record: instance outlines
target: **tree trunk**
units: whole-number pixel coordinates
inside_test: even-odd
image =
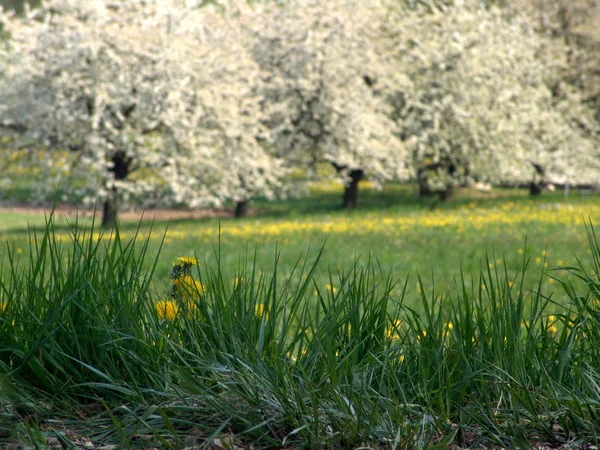
[[[354,209],[357,207],[358,199],[358,184],[362,179],[364,175],[364,171],[360,170],[353,170],[349,173],[350,181],[345,185],[343,203],[343,207],[347,209]]]
[[[450,184],[446,184],[446,189],[442,189],[438,191],[438,194],[441,201],[446,201],[452,197],[454,192],[454,187]]]
[[[234,215],[235,218],[239,218],[247,216],[247,207],[248,201],[246,200],[241,200],[236,203],[236,205]]]
[[[542,184],[537,182],[532,181],[530,184],[530,195],[533,196],[537,196],[541,195],[543,188]]]
[[[118,212],[120,207],[119,196],[117,188],[113,185],[109,191],[103,206],[102,228],[111,228],[116,224]],[[113,174],[115,180],[125,180],[131,172],[132,163],[132,159],[128,157],[123,151],[117,151],[112,158],[113,166],[110,170]]]
[[[417,173],[419,188],[419,197],[427,197],[433,194],[429,185],[426,170],[425,168],[419,168]]]
[[[104,203],[103,208],[102,223],[102,227],[106,229],[114,227],[117,220],[119,205],[118,194],[117,190],[114,186],[110,191]]]
[[[532,162],[534,169],[534,176],[532,181],[530,184],[530,196],[537,196],[541,195],[543,189],[546,184],[546,174],[545,167],[538,163]]]

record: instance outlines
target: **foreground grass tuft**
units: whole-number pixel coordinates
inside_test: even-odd
[[[478,278],[459,277],[452,290],[442,295],[418,278],[421,307],[404,302],[409,279],[398,280],[375,262],[357,262],[347,271],[328,272],[329,283],[324,287],[315,280],[322,251],[312,259],[302,257],[283,279],[278,270],[279,252],[273,255],[272,272],[259,270],[255,253],[243,256],[234,275],[223,270],[218,246],[212,259],[200,261],[191,253],[172,261],[170,273],[155,272],[161,253],[149,262],[148,241],[136,236],[123,240],[118,230],[100,239],[94,227],[74,222],[69,229],[69,239],[58,239],[52,215],[42,230],[30,232],[29,257],[20,259],[10,246],[6,247],[8,266],[0,271],[7,274],[0,282],[0,443],[20,443],[39,448],[100,446],[177,448],[220,444],[223,448],[415,448],[450,445],[527,446],[534,442],[568,444],[598,443],[600,427],[600,289],[600,248],[592,227],[587,228],[592,261],[541,273],[537,289],[527,292],[523,282],[530,268],[526,254],[519,274],[510,276],[504,265],[484,263]],[[554,277],[556,292],[544,292],[545,277]]]

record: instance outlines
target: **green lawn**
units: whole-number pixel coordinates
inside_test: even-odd
[[[233,275],[243,259],[256,253],[259,268],[268,273],[278,252],[280,274],[287,277],[300,257],[316,254],[324,244],[324,250],[316,279],[322,287],[330,283],[329,272],[346,271],[358,260],[363,263],[371,259],[397,279],[409,277],[408,298],[418,302],[417,273],[421,275],[428,290],[434,286],[438,294],[452,287],[454,277],[462,270],[467,278],[478,275],[481,267],[506,266],[509,275],[517,274],[526,259],[531,266],[524,284],[529,291],[537,286],[542,269],[576,264],[576,256],[585,258],[588,247],[583,220],[600,223],[600,196],[571,193],[567,198],[561,193],[545,194],[538,198],[530,198],[524,190],[498,189],[490,194],[461,190],[450,202],[442,203],[434,199],[419,200],[411,186],[390,186],[382,192],[363,188],[360,207],[353,212],[340,209],[341,190],[335,185],[319,189],[309,197],[272,203],[254,202],[259,215],[242,219],[216,218],[151,222],[152,211],[147,211],[144,222],[124,221],[120,229],[123,238],[131,238],[138,228],[141,236],[150,236],[150,254],[155,254],[164,238],[164,242],[156,273],[166,276],[173,260],[180,256],[197,256],[199,260],[214,261],[216,248],[220,246],[221,267]],[[43,215],[3,213],[0,219],[0,236],[13,246],[19,257],[24,258],[28,244],[27,227],[44,225]],[[58,213],[58,228],[66,233],[73,217],[66,219]],[[556,290],[551,277],[543,281],[546,292]],[[157,289],[160,293],[164,288],[157,277]]]
[[[600,282],[600,247],[583,222],[599,220],[598,196],[552,194],[531,200],[520,190],[499,190],[489,196],[463,190],[449,203],[416,199],[409,187],[393,186],[382,192],[364,190],[358,211],[341,211],[339,191],[322,189],[307,198],[269,204],[255,202],[260,214],[250,218],[159,221],[122,221],[117,235],[91,229],[91,219],[59,218],[45,227],[44,216],[7,212],[0,221],[0,233],[6,240],[0,276],[0,444],[29,448],[199,448],[374,449],[466,447],[598,446],[600,431]]]

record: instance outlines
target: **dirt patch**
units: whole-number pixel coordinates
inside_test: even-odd
[[[233,217],[233,211],[225,209],[201,209],[189,210],[179,209],[157,208],[158,209],[136,210],[126,210],[119,213],[120,220],[144,221],[178,219],[197,219],[217,217]],[[23,203],[12,203],[8,205],[0,205],[0,213],[7,212],[36,215],[45,214],[49,214],[52,210],[54,206],[48,204],[42,205],[34,205]],[[74,205],[66,204],[57,204],[54,209],[56,215],[92,217],[94,215],[94,211],[90,209],[83,209]],[[253,216],[261,212],[257,209],[249,208],[248,215]],[[101,211],[95,212],[97,218],[101,218]]]

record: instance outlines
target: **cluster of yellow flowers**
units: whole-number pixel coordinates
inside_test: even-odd
[[[293,236],[298,233],[346,234],[356,236],[379,234],[387,237],[402,236],[414,230],[451,228],[457,233],[463,233],[486,230],[519,230],[518,226],[533,223],[552,225],[557,224],[575,230],[580,230],[585,217],[596,222],[600,221],[600,205],[550,205],[522,204],[514,202],[508,202],[499,206],[485,207],[469,204],[460,208],[434,211],[424,210],[405,215],[375,212],[368,212],[360,216],[325,216],[321,218],[311,217],[285,220],[271,219],[261,219],[258,227],[256,221],[225,222],[219,230],[211,224],[190,229],[170,228],[164,237],[161,232],[153,231],[148,238],[159,240],[165,237],[166,241],[197,239],[203,241],[212,241],[220,234],[221,238],[254,239],[264,239],[274,237],[284,238]]]
[[[205,294],[205,288],[199,281],[195,279],[192,273],[192,268],[198,264],[196,258],[190,257],[180,257],[174,262],[169,277],[173,280],[169,294],[170,298],[165,300],[158,301],[155,306],[159,320],[173,321],[180,312],[180,302],[183,301],[189,313],[193,313],[196,309],[195,302]]]

